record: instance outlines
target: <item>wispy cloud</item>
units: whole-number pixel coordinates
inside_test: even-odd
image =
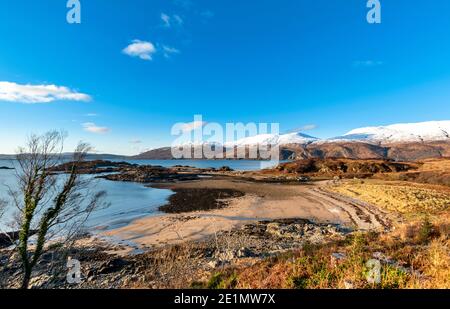
[[[305,125],[299,129],[302,131],[308,131],[313,130],[317,128],[317,125],[313,124],[307,124],[309,125]]]
[[[369,60],[358,60],[353,62],[353,66],[358,67],[371,67],[380,66],[384,64],[384,62],[383,61]]]
[[[183,25],[184,21],[182,17],[181,16],[176,14],[172,15],[169,15],[165,13],[161,13],[160,17],[163,23],[163,26],[167,28],[169,28],[173,26],[179,26]]]
[[[156,49],[153,43],[146,41],[137,40],[133,40],[131,44],[129,45],[124,49],[123,48],[123,53],[124,53],[132,57],[138,57],[143,60],[148,60],[146,61],[152,60],[152,56],[155,52],[156,54]]]
[[[102,127],[98,126],[94,123],[90,122],[86,123],[83,123],[82,125],[85,131],[98,134],[103,134],[108,132],[111,130],[107,127]]]
[[[161,17],[160,15],[162,22],[163,20],[163,25],[166,27],[170,27],[171,23],[170,22],[170,18],[171,20],[170,16],[164,13],[161,13]]]
[[[19,84],[13,82],[1,81],[0,84],[0,101],[32,104],[37,103],[48,103],[59,100],[72,101],[90,101],[92,96],[78,92],[67,87],[48,84],[50,85],[41,85]]]
[[[194,121],[192,122],[183,124],[182,129],[183,132],[190,132],[194,130],[202,127],[206,125],[207,123],[208,122],[200,121]]]
[[[316,129],[318,126],[314,124],[308,124],[300,127],[298,127],[294,129],[287,131],[287,133],[295,133],[299,132],[310,131]]]
[[[132,139],[134,140],[130,140],[129,143],[134,144],[140,144],[143,142],[141,140],[137,139]]]
[[[180,50],[176,49],[176,48],[165,45],[163,45],[162,48],[163,53],[165,58],[170,58],[171,55],[175,54],[179,54],[180,52]]]
[[[94,117],[99,116],[95,113],[88,113],[84,115],[87,117]]]

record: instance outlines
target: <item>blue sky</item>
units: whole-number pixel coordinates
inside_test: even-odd
[[[422,1],[382,0],[382,24],[370,25],[366,20],[366,0],[248,0],[244,1],[208,0],[81,0],[82,24],[76,25],[66,23],[66,0],[3,0],[0,4],[0,80],[1,84],[0,99],[0,153],[13,153],[29,133],[40,133],[52,129],[63,129],[68,132],[67,151],[80,140],[88,141],[100,152],[131,154],[150,148],[168,145],[173,139],[169,132],[174,123],[192,121],[195,114],[201,114],[206,122],[279,122],[282,132],[309,125],[315,125],[307,134],[324,138],[340,135],[356,127],[406,122],[450,119],[450,2],[446,0]],[[45,85],[59,88],[32,88]],[[134,42],[137,46],[124,52]],[[50,101],[37,103],[30,100]]]

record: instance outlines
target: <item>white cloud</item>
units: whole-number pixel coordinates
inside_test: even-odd
[[[132,144],[141,144],[142,142],[142,141],[138,139],[134,139],[129,142]]]
[[[110,129],[106,127],[102,127],[98,126],[94,123],[89,122],[87,123],[83,123],[82,125],[85,131],[98,134],[102,134],[106,133],[110,131]]]
[[[34,103],[48,103],[59,100],[74,101],[90,101],[91,97],[87,94],[81,93],[64,86],[48,85],[31,85],[29,84],[23,85],[12,82],[0,81],[0,101],[5,101],[12,102],[33,104]]]
[[[138,57],[143,60],[152,60],[152,56],[155,52],[156,54],[156,49],[153,43],[145,41],[137,40],[133,40],[132,43],[125,48],[122,52],[132,57]]]
[[[95,117],[98,115],[95,113],[88,113],[84,115],[87,117]]]
[[[164,45],[162,46],[164,57],[168,58],[173,54],[179,54],[180,52],[181,51],[177,49],[166,45]]]
[[[183,124],[182,127],[183,132],[190,132],[194,130],[202,127],[207,124],[207,122],[201,121],[194,121],[192,122]]]

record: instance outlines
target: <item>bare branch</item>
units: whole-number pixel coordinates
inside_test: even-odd
[[[80,143],[74,152],[70,171],[65,175],[55,173],[53,168],[62,163],[63,143],[66,135],[62,132],[52,131],[41,136],[31,135],[26,146],[19,148],[17,156],[17,165],[16,174],[20,192],[9,190],[14,204],[19,211],[19,223],[20,229],[18,247],[23,266],[24,274],[22,287],[27,289],[32,270],[45,250],[49,240],[54,242],[63,235],[66,244],[70,243],[68,239],[75,238],[82,228],[92,211],[98,207],[105,206],[102,202],[105,192],[92,193],[89,189],[90,180],[79,176],[78,167],[85,160],[87,153],[92,149],[87,143]],[[36,232],[36,240],[32,250],[30,244],[30,236]]]

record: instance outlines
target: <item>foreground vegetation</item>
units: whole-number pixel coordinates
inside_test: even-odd
[[[248,268],[233,268],[214,273],[207,282],[198,283],[196,286],[210,288],[304,288],[308,289],[329,288],[450,288],[450,191],[448,187],[400,182],[390,182],[375,180],[347,180],[328,187],[330,191],[361,200],[401,215],[403,223],[396,224],[390,232],[358,232],[348,235],[345,239],[326,244],[307,244],[300,248],[259,262]],[[379,261],[381,265],[379,282],[373,282],[370,278],[371,267],[366,263],[373,259]]]
[[[306,245],[299,249],[260,262],[248,268],[231,268],[225,271],[217,272],[212,275],[208,282],[194,284],[194,286],[209,288],[249,288],[253,289],[270,288],[299,288],[303,289],[332,288],[450,288],[449,222],[448,216],[432,223],[426,219],[404,225],[396,231],[388,234],[380,233],[356,233],[349,236],[344,240],[325,245]],[[381,262],[380,283],[370,283],[367,279],[371,269],[366,263],[373,258]]]

